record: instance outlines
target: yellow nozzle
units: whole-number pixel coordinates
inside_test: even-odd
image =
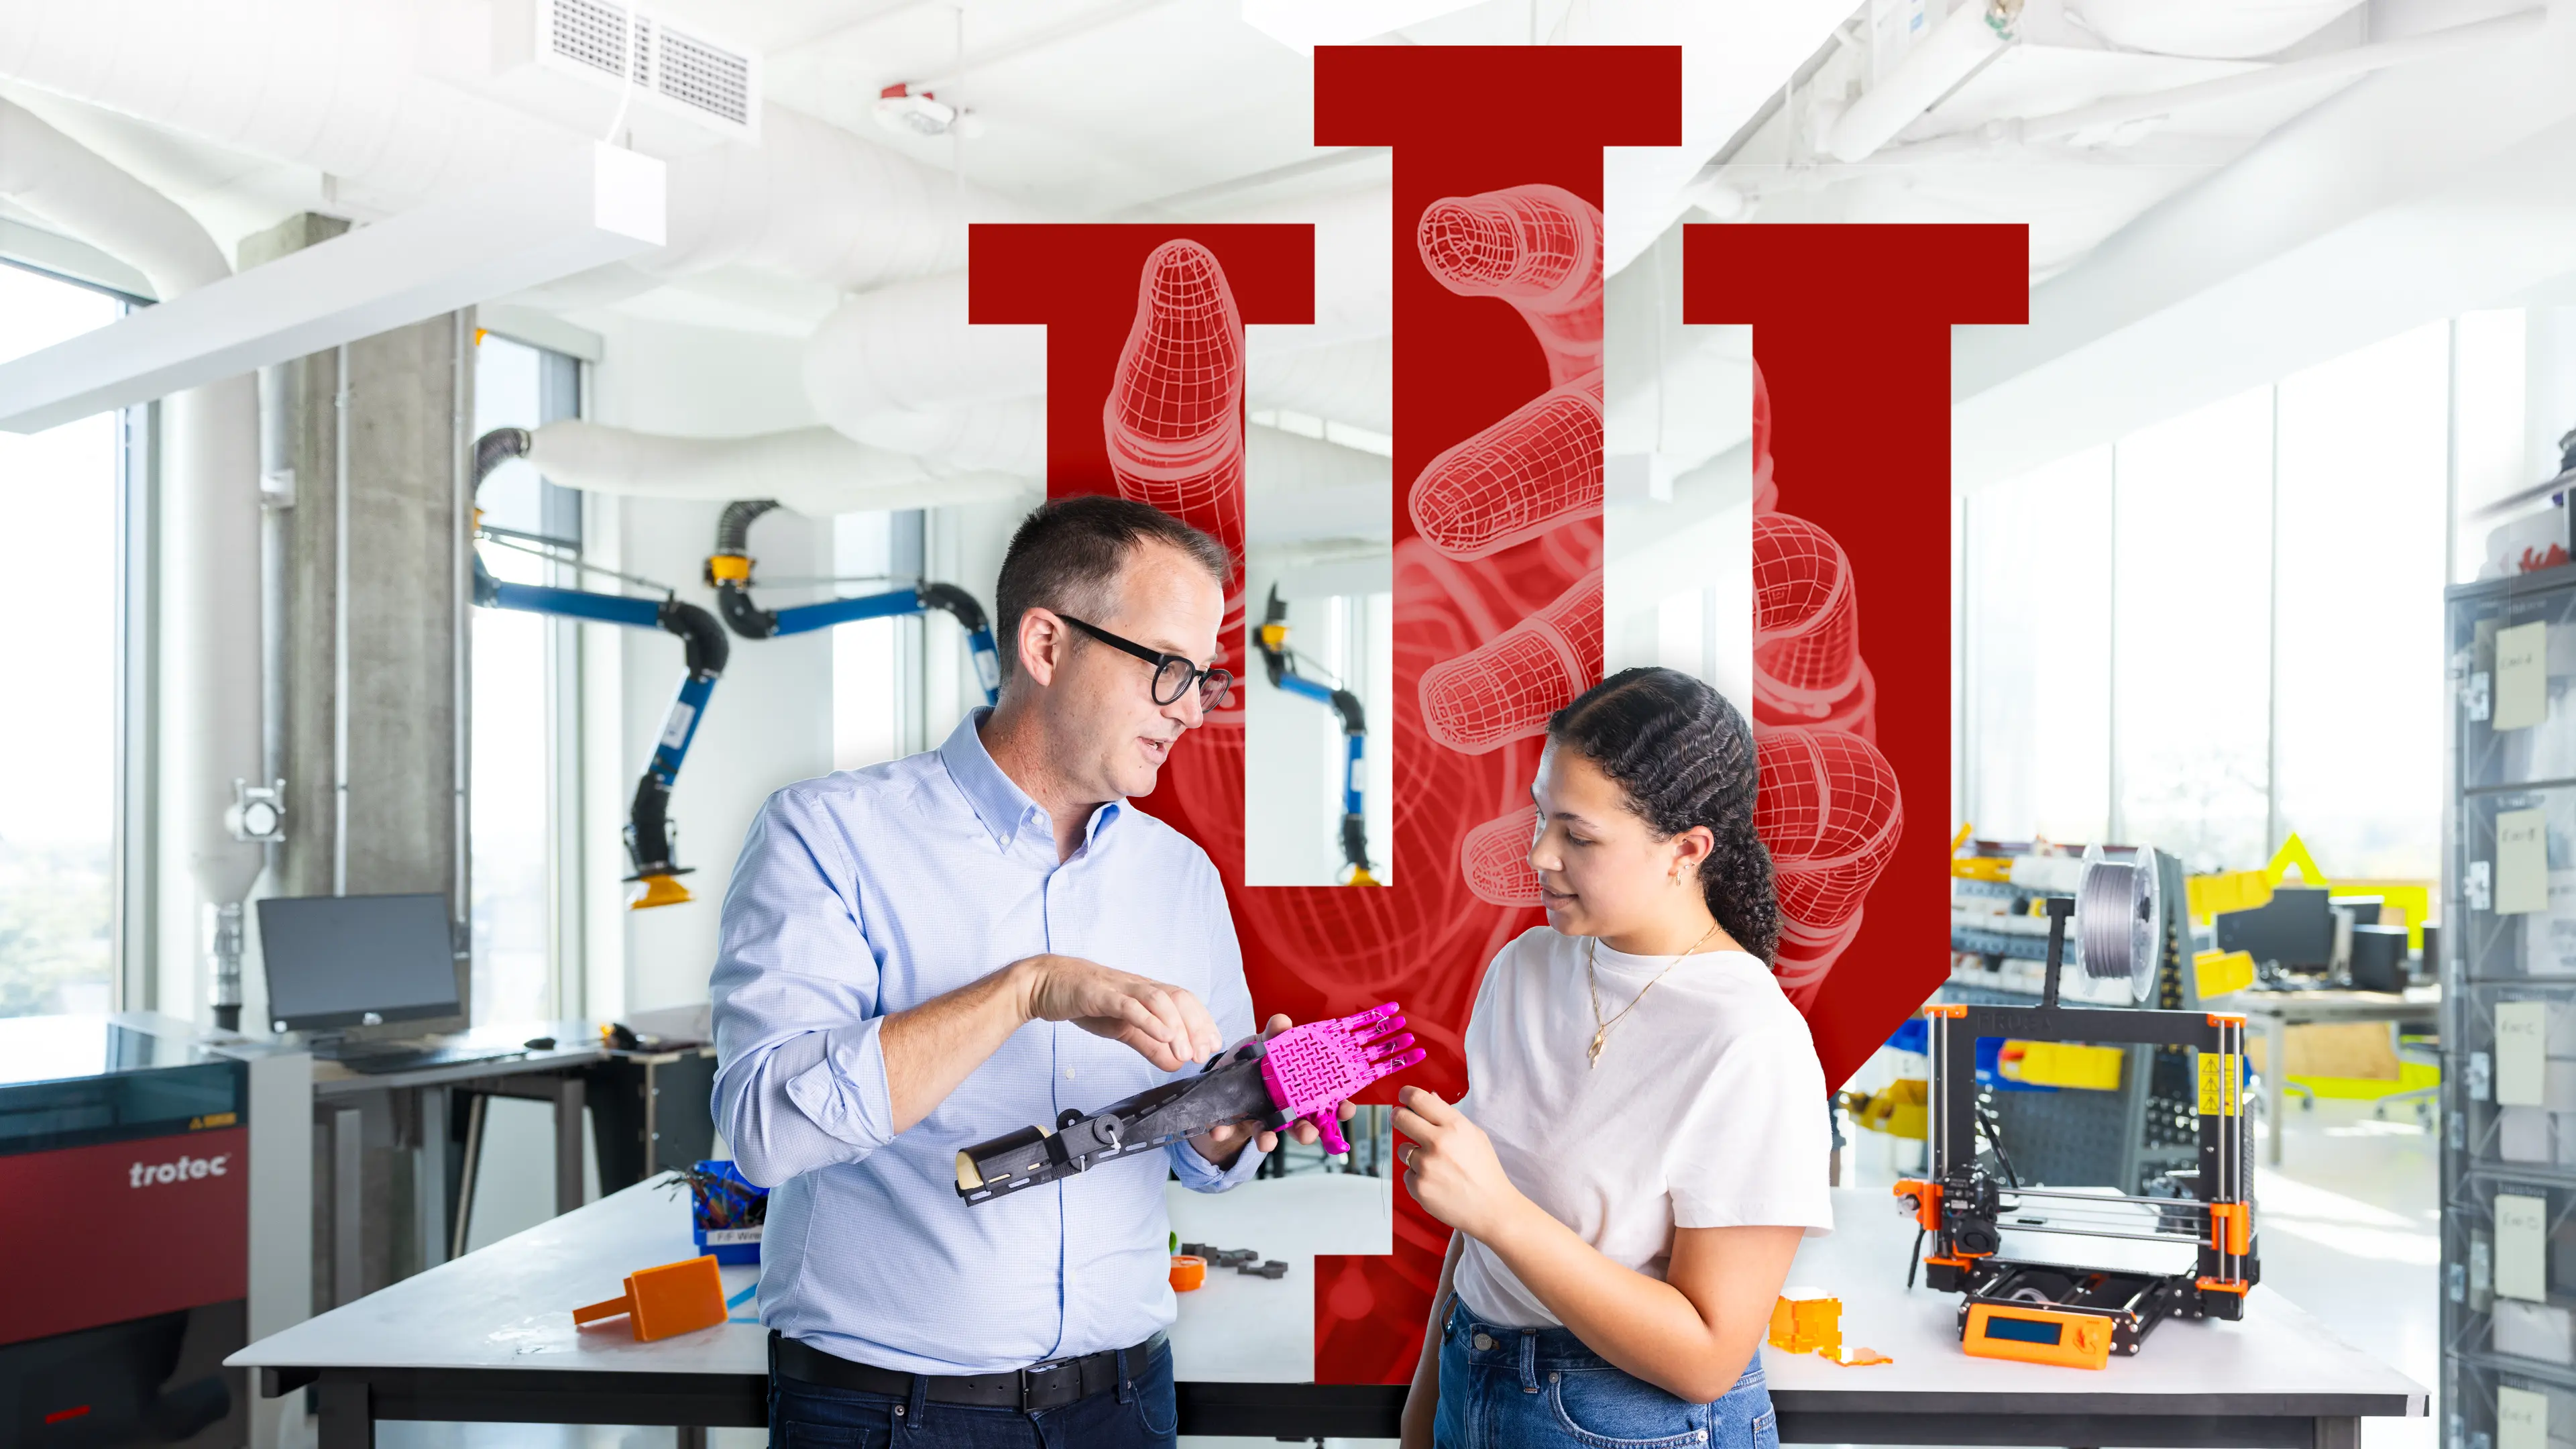
[[[706,563],[707,578],[712,582],[723,581],[747,582],[751,575],[753,561],[749,556],[718,554],[709,556]]]
[[[1289,628],[1284,624],[1263,624],[1260,628],[1260,637],[1262,645],[1267,649],[1276,650],[1284,647]]]
[[[479,326],[473,329],[472,342],[478,348],[489,335],[488,329]]]
[[[1377,887],[1385,884],[1373,876],[1365,867],[1352,868],[1349,876],[1341,883],[1346,886],[1357,886]]]
[[[690,902],[694,897],[676,877],[669,875],[651,875],[643,878],[644,893],[630,904],[630,909],[639,910]]]

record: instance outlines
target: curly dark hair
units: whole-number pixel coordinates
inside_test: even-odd
[[[1701,825],[1712,831],[1716,845],[1698,869],[1703,895],[1716,922],[1742,949],[1769,964],[1774,960],[1781,927],[1773,862],[1755,827],[1758,763],[1754,739],[1743,715],[1707,683],[1675,669],[1646,667],[1625,670],[1606,678],[1550,717],[1547,734],[1551,743],[1578,751],[1622,787],[1629,808],[1662,840]]]

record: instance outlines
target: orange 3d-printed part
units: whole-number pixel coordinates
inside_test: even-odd
[[[572,1315],[577,1326],[622,1315],[629,1316],[635,1340],[650,1341],[721,1324],[728,1315],[717,1258],[710,1255],[636,1271],[625,1278],[626,1292],[623,1297],[577,1308]]]
[[[1841,1305],[1838,1298],[1816,1288],[1785,1287],[1775,1304],[1767,1336],[1769,1344],[1792,1353],[1821,1352],[1833,1357],[1841,1347],[1839,1320]]]
[[[1206,1278],[1206,1259],[1195,1255],[1174,1255],[1170,1258],[1169,1283],[1176,1292],[1193,1291],[1203,1286]]]

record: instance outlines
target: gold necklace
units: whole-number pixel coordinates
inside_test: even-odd
[[[1606,1021],[1602,1019],[1598,989],[1596,964],[1598,937],[1587,938],[1587,977],[1596,1029],[1588,1048],[1588,1069],[1596,1069],[1610,1029],[1640,1004],[1645,995],[1685,958],[1694,952],[1717,932],[1718,926],[1713,921],[1710,929],[1646,984],[1629,1004]]]

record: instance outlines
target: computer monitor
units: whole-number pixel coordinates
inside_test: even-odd
[[[446,896],[423,894],[263,899],[257,902],[261,948],[269,994],[269,1016],[276,1031],[316,1031],[463,1015]]]
[[[2277,888],[2268,903],[2258,908],[2215,915],[2217,948],[2222,952],[2247,951],[2257,962],[2270,961],[2289,969],[2322,970],[2333,961],[2335,926],[2325,889]]]

